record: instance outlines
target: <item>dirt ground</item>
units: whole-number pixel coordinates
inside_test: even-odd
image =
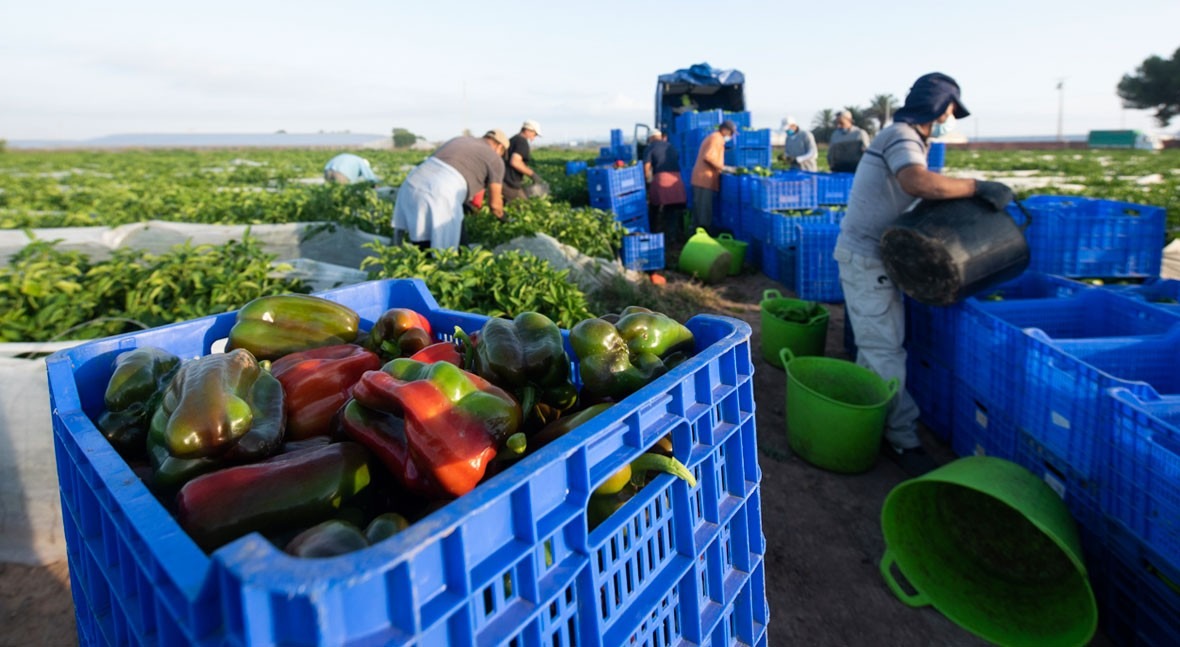
[[[892,462],[884,458],[869,472],[854,476],[837,475],[811,466],[793,455],[787,447],[785,423],[785,373],[761,359],[759,303],[765,290],[773,287],[789,297],[790,291],[759,272],[729,278],[720,286],[729,315],[743,319],[752,326],[751,350],[755,367],[755,395],[762,483],[763,528],[767,547],[765,570],[770,614],[769,645],[806,644],[815,647],[873,645],[986,645],[931,608],[907,608],[887,589],[877,569],[884,547],[879,516],[885,496],[907,476]],[[0,645],[68,645],[77,644],[67,565],[59,563],[39,568],[0,563]],[[832,305],[827,341],[827,356],[848,359],[843,347],[843,307]],[[923,441],[940,464],[955,459],[949,446],[925,432]],[[1109,642],[1100,635],[1093,644],[1106,646]]]

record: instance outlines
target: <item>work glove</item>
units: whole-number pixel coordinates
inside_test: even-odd
[[[538,173],[534,172],[532,176],[532,181],[537,184],[547,184],[542,177]]]
[[[982,199],[991,205],[997,210],[1002,210],[1011,202],[1016,198],[1011,188],[1004,184],[999,182],[976,180],[975,196]]]

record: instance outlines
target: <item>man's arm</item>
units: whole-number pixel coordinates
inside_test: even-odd
[[[502,183],[490,183],[488,186],[489,208],[496,217],[502,219],[504,216],[504,206],[502,190]]]
[[[974,196],[976,189],[976,181],[972,179],[953,178],[937,173],[932,172],[922,166],[916,164],[905,167],[896,174],[902,189],[907,193],[916,197],[926,199],[950,199]]]
[[[525,176],[533,176],[534,172],[524,163],[523,158],[519,153],[513,153],[509,160],[509,165],[515,170]]]
[[[651,162],[647,160],[644,164],[645,181],[649,183],[653,180],[653,170]]]

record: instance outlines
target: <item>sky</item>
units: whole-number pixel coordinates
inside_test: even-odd
[[[756,128],[777,127],[788,113],[807,125],[822,109],[867,105],[874,95],[888,93],[902,101],[914,78],[938,70],[956,78],[971,116],[957,125],[969,137],[1057,135],[1059,106],[1065,135],[1125,128],[1172,134],[1180,130],[1180,119],[1161,130],[1148,111],[1122,109],[1115,85],[1151,55],[1170,57],[1180,46],[1180,0],[996,0],[989,2],[796,2],[657,2],[598,0],[592,2],[342,1],[73,2],[0,0],[0,139],[84,139],[126,133],[203,133],[340,132],[386,134],[398,126],[437,142],[467,129],[479,132],[495,127],[514,133],[525,118],[541,122],[543,138],[537,144],[606,139],[610,129],[653,123],[656,76],[701,62],[745,73],[747,106]]]

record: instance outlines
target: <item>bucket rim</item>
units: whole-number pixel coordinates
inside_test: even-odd
[[[863,410],[877,409],[888,404],[896,394],[900,385],[896,378],[885,380],[872,371],[853,362],[836,358],[813,356],[799,356],[788,359],[783,357],[783,363],[788,379],[788,384],[795,384],[809,394],[828,402],[852,409]],[[860,375],[874,378],[881,383],[886,392],[884,399],[879,403],[864,405],[842,402],[816,390],[805,383],[792,373],[791,366],[795,362],[836,365],[846,368],[850,367]]]

